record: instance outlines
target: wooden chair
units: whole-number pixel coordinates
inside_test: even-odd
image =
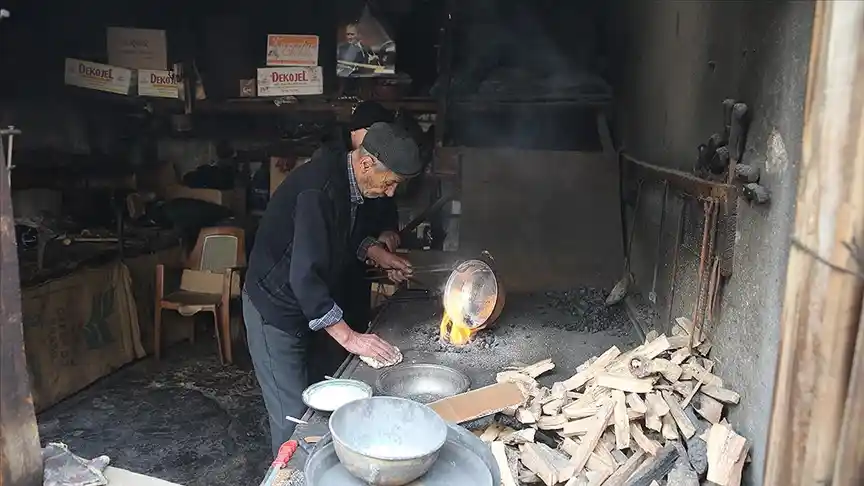
[[[244,229],[232,227],[210,227],[201,230],[196,244],[188,257],[180,279],[179,290],[165,294],[165,265],[156,265],[156,275],[154,333],[154,351],[157,359],[161,358],[161,329],[163,309],[173,310],[184,316],[193,316],[201,312],[213,313],[215,331],[220,359],[223,364],[233,362],[230,323],[230,301],[240,296],[240,270],[246,266]],[[194,322],[189,340],[194,342]]]

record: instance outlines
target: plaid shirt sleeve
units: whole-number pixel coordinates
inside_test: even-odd
[[[309,326],[312,331],[318,331],[335,325],[343,319],[343,311],[338,305],[334,303],[333,307],[322,317],[309,321]]]
[[[380,243],[378,240],[372,237],[366,237],[361,243],[358,248],[356,253],[356,257],[361,261],[365,262],[367,259],[367,254],[370,247],[374,245],[379,245]]]

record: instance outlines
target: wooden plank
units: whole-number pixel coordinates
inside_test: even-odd
[[[0,470],[0,486],[39,486],[43,482],[41,450],[30,387],[23,335],[18,263],[9,180],[4,151],[0,149],[0,391]]]
[[[596,382],[598,386],[618,390],[635,393],[650,393],[653,389],[653,381],[650,379],[641,379],[607,373],[602,373],[596,377]]]
[[[847,245],[864,241],[864,135],[861,116],[864,106],[864,2],[815,2],[816,13],[812,40],[798,186],[795,204],[796,212],[791,248],[788,259],[781,327],[780,346],[767,448],[767,459],[764,483],[793,486],[819,484],[840,484],[834,477],[847,393],[862,298],[861,268]]]
[[[627,415],[626,397],[622,391],[618,390],[612,390],[612,396],[614,403],[613,415],[614,423],[614,430],[616,438],[616,448],[620,450],[625,449],[630,447],[629,419]]]
[[[506,447],[503,442],[495,441],[490,444],[491,451],[500,471],[501,479],[501,486],[518,486],[518,484],[514,478],[511,471],[506,454]]]
[[[672,393],[667,391],[663,391],[662,395],[669,408],[669,412],[672,416],[682,434],[686,439],[690,439],[696,433],[696,429],[693,423],[684,413],[679,403]]]

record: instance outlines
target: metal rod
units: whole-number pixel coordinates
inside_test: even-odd
[[[668,326],[671,322],[671,317],[673,309],[676,289],[678,265],[679,261],[679,253],[683,238],[683,231],[685,214],[686,202],[681,199],[676,234],[676,242],[673,251],[673,259],[671,281],[669,294],[669,298],[666,322]]]
[[[703,210],[704,214],[703,219],[703,232],[702,243],[700,251],[700,260],[697,284],[697,289],[701,289],[704,276],[707,258],[708,243],[709,237],[709,223],[713,202],[710,201],[703,204]],[[699,307],[699,298],[701,298],[701,291],[694,305],[690,320],[694,323],[694,329],[690,341],[690,347],[692,347],[694,341],[695,329]]]

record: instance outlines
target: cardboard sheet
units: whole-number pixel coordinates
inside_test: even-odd
[[[429,406],[448,422],[455,423],[461,423],[499,412],[507,408],[521,404],[524,399],[519,387],[512,383],[499,383],[433,402]]]

